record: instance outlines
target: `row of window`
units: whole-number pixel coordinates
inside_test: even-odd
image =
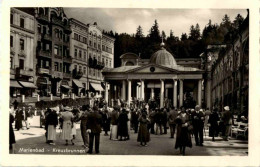
[[[24,59],[19,59],[19,63],[18,66],[20,69],[24,69]],[[13,69],[14,69],[14,57],[10,57],[10,68]]]
[[[85,75],[87,74],[86,67],[81,68],[83,67],[79,65],[78,67],[78,65],[74,65],[74,69],[76,69],[76,71],[83,72],[84,76]]]
[[[57,71],[67,73],[69,73],[69,66],[62,64],[64,63],[54,62],[54,70]]]
[[[87,54],[86,51],[83,51],[79,49],[75,49],[74,52],[74,57],[77,59],[84,59],[86,62],[87,58]],[[84,53],[84,55],[81,54]]]
[[[82,37],[81,35],[74,33],[74,39],[76,40],[84,43],[87,44],[87,38],[86,37]]]
[[[56,45],[54,45],[54,55],[58,55],[62,56],[63,55],[65,57],[69,56],[69,49],[66,47],[64,45],[63,49],[62,46]]]
[[[21,28],[25,28],[25,19],[24,18],[20,18],[20,26]],[[13,24],[14,24],[14,18],[13,14],[11,14],[10,19],[10,23]]]
[[[112,48],[108,47],[109,46],[102,45],[102,51],[105,51],[111,54],[112,54]]]

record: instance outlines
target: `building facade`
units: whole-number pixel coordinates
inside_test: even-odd
[[[35,46],[35,20],[34,16],[29,12],[22,11],[18,8],[11,8],[10,19],[10,97],[16,98],[22,95],[26,97],[33,96],[36,88],[35,83],[35,65],[34,60],[36,50],[34,46]]]
[[[37,35],[36,56],[37,62],[36,66],[37,68],[36,72],[37,76],[36,79],[36,83],[38,87],[38,94],[41,96],[49,96],[51,95],[56,96],[60,96],[63,94],[69,96],[72,76],[70,69],[72,63],[72,59],[70,55],[70,37],[71,31],[69,23],[69,20],[66,16],[62,8],[35,8],[35,15],[37,22]]]
[[[72,79],[72,84],[73,94],[74,92],[76,96],[85,96],[87,92],[88,88],[87,89],[88,81],[88,26],[85,24],[75,19],[70,19],[70,23],[72,32],[70,39],[70,54],[72,57],[72,64],[71,68],[73,80]]]
[[[249,17],[247,16],[239,30],[239,32],[236,36],[234,41],[230,44],[219,46],[211,46],[208,48],[207,57],[208,62],[207,69],[207,88],[207,96],[209,100],[208,104],[212,107],[220,108],[220,111],[224,109],[222,108],[227,105],[230,106],[233,112],[238,114],[242,113],[246,115],[248,114],[248,107],[249,79]]]

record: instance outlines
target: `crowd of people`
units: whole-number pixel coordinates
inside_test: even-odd
[[[65,106],[58,106],[55,108],[49,108],[41,112],[41,126],[44,126],[45,130],[46,144],[55,145],[55,140],[57,140],[57,129],[61,129],[60,138],[65,141],[65,145],[74,144],[74,140],[76,137],[76,124],[80,122],[80,130],[83,142],[83,148],[88,149],[87,153],[92,154],[95,140],[95,153],[99,154],[100,136],[103,129],[104,133],[104,136],[108,136],[109,139],[115,141],[123,141],[130,140],[131,136],[131,129],[135,133],[137,133],[137,142],[146,147],[151,139],[150,134],[157,135],[166,135],[169,128],[169,138],[176,138],[175,149],[180,149],[180,154],[185,155],[185,151],[186,147],[192,147],[192,138],[194,135],[196,146],[203,146],[204,133],[205,133],[204,129],[209,127],[209,136],[211,136],[213,141],[215,141],[215,137],[222,134],[224,140],[228,140],[233,119],[233,115],[228,106],[224,107],[224,112],[219,112],[216,107],[212,112],[208,109],[204,110],[197,106],[193,109],[187,109],[183,107],[179,109],[173,107],[169,108],[151,108],[146,104],[138,107],[133,105],[129,106],[125,104],[117,105],[112,108],[108,108],[106,104],[102,106],[96,102],[92,107],[85,105],[72,108]],[[15,144],[15,138],[12,127],[13,120],[15,123],[15,129],[19,130],[23,127],[22,122],[24,120],[26,128],[29,128],[29,124],[25,122],[33,113],[29,107],[28,109],[22,108],[17,108],[14,116],[10,113],[10,148],[14,142]]]

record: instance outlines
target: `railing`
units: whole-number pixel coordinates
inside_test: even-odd
[[[64,61],[71,63],[72,61],[72,57],[70,56],[64,56],[63,58],[63,62]]]
[[[53,56],[58,59],[62,59],[62,56],[58,55]]]
[[[50,69],[42,68],[38,68],[38,74],[50,74]]]
[[[78,71],[75,69],[74,68],[72,75],[73,73],[73,78],[78,79],[79,79],[83,76],[83,72],[79,71]]]
[[[52,23],[57,25],[64,26],[62,20],[59,19],[55,17],[52,17],[51,20]]]
[[[49,20],[48,21],[48,16],[46,15],[41,14],[39,15],[38,15],[37,19],[40,20],[48,22]]]
[[[20,75],[29,76],[33,76],[33,72],[34,73],[32,69],[26,70],[17,68],[21,71],[19,73]]]
[[[49,51],[40,50],[38,53],[40,57],[41,56],[51,58],[52,56],[51,52]]]
[[[51,41],[52,39],[51,35],[49,34],[44,34],[42,35],[44,40],[48,40]]]

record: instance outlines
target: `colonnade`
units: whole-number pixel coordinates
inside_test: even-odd
[[[180,107],[183,106],[184,93],[183,90],[183,79],[174,79],[172,85],[173,83],[173,105],[175,108]],[[132,80],[128,79],[129,80],[122,80],[121,95],[120,95],[122,100],[126,101],[126,99],[129,106],[132,100]],[[160,107],[162,108],[164,105],[164,101],[165,97],[168,98],[168,93],[169,89],[165,88],[165,80],[161,79],[160,82]],[[144,100],[145,98],[145,87],[144,80],[140,80],[137,84],[136,89],[136,98],[139,99]],[[202,80],[200,79],[199,78],[197,86],[198,84],[197,91],[198,89],[197,100],[197,105],[201,106],[202,100],[201,102],[202,94]],[[107,103],[108,101],[108,84],[106,81],[105,86],[105,99]],[[154,88],[150,88],[151,90],[151,98],[154,98],[155,94],[154,92]],[[114,91],[113,87],[111,90],[112,86],[110,85],[110,91]],[[179,85],[179,95],[178,92],[178,83]],[[126,95],[126,89],[127,91],[127,98]],[[178,105],[178,98],[179,100],[179,106]],[[115,90],[118,91],[118,89]]]

